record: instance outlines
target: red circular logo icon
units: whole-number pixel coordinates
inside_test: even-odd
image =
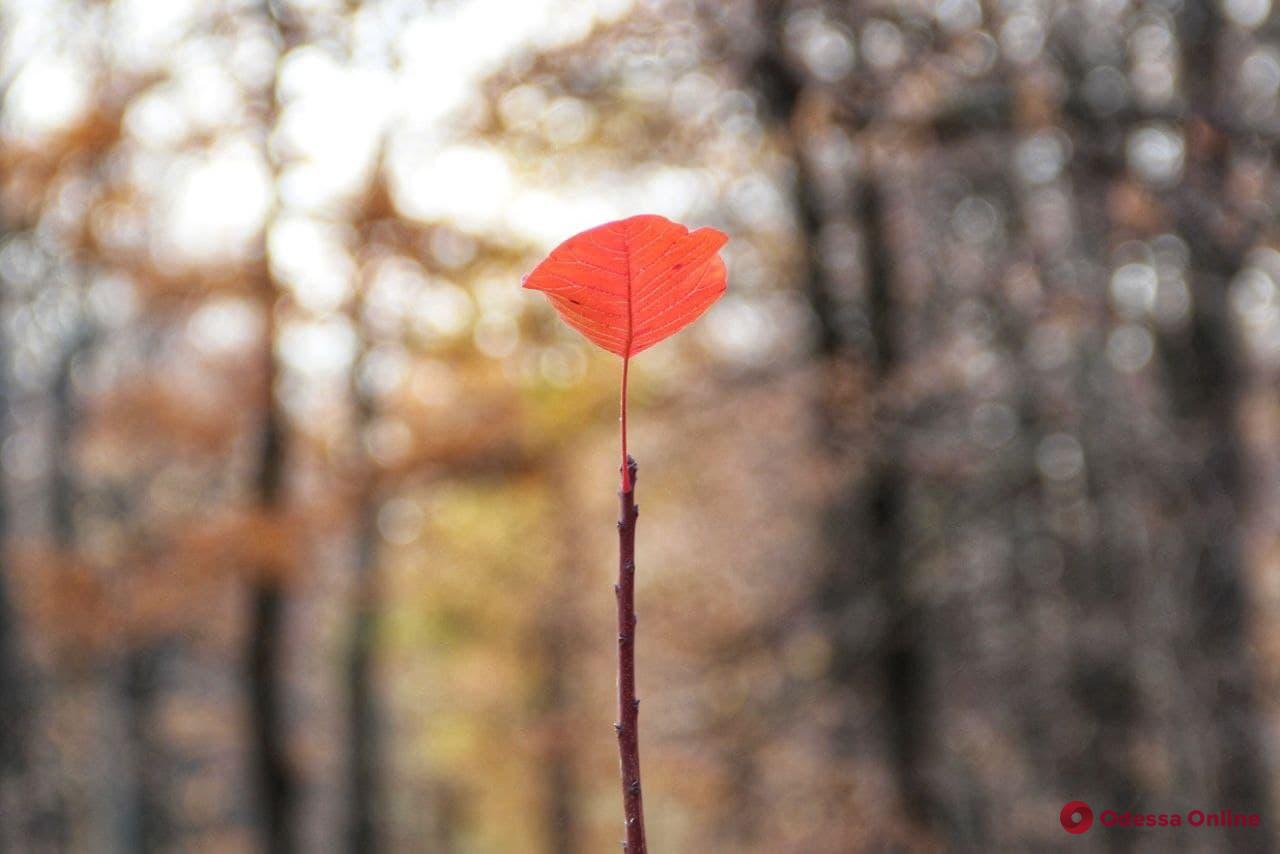
[[[1060,814],[1060,818],[1063,828],[1068,832],[1074,834],[1081,834],[1089,830],[1093,822],[1093,813],[1091,809],[1084,801],[1071,801],[1064,806]]]

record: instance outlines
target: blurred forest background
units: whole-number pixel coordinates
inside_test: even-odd
[[[0,0],[0,411],[4,489],[0,575],[0,846],[15,852],[596,852],[616,850],[622,834],[613,709],[617,361],[577,338],[519,278],[561,238],[608,219],[646,211],[728,231],[729,294],[701,321],[633,366],[632,450],[640,462],[639,671],[649,836],[655,852],[922,850],[1275,850],[1280,622],[1280,184],[1280,18],[1268,0],[865,0],[830,2],[724,0],[277,0]],[[1071,798],[1112,809],[1259,811],[1265,828],[1242,834],[1061,829],[1057,812]]]

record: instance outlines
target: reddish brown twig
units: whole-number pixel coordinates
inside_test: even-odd
[[[634,606],[635,538],[638,510],[634,495],[637,467],[635,460],[627,455],[624,489],[620,491],[620,517],[618,523],[620,549],[619,578],[615,588],[618,618],[618,720],[615,724],[619,749],[626,832],[625,851],[629,854],[647,854],[644,824],[638,741],[638,717],[639,701],[636,696],[635,661],[634,653],[636,621]]]

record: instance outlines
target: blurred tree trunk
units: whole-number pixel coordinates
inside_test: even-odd
[[[904,558],[908,530],[906,493],[908,475],[897,415],[880,404],[875,407],[869,458],[873,462],[865,500],[866,532],[873,589],[878,591],[887,622],[873,654],[885,692],[889,744],[903,809],[908,816],[924,828],[933,824],[935,804],[924,770],[928,730],[926,687],[926,658],[923,647],[923,617],[910,592],[910,569]],[[861,225],[868,322],[873,350],[871,389],[878,393],[890,387],[901,358],[896,340],[898,323],[895,305],[893,256],[883,190],[868,169],[862,177],[856,221]],[[845,556],[855,553],[845,538],[857,526],[836,523],[835,554]],[[835,659],[848,665],[859,651],[836,648]],[[846,600],[865,594],[861,590],[844,591]]]
[[[94,340],[93,332],[82,318],[80,325],[66,344],[58,361],[51,388],[52,400],[52,452],[51,519],[53,540],[66,553],[72,553],[77,547],[75,511],[78,489],[73,450],[79,415],[74,385],[75,371],[84,360]]]
[[[358,279],[349,310],[350,325],[357,331],[359,344],[347,382],[352,411],[352,436],[356,486],[354,498],[356,521],[349,641],[346,652],[347,730],[346,768],[348,793],[347,848],[352,854],[382,850],[388,833],[380,830],[384,818],[383,765],[380,734],[381,722],[377,697],[376,670],[381,607],[380,532],[377,519],[384,496],[379,467],[365,446],[378,413],[378,398],[363,373],[368,366],[373,332],[365,322],[365,296],[371,282]],[[354,218],[358,246],[366,250],[377,243],[378,228],[394,223],[395,211],[387,183],[385,158],[378,157],[360,214]]]
[[[1089,523],[1054,522],[1063,518],[1068,498],[1047,498],[1051,531],[1064,556],[1065,578],[1062,588],[1075,623],[1068,639],[1067,691],[1080,733],[1086,734],[1086,743],[1066,746],[1067,753],[1059,757],[1059,786],[1101,800],[1119,810],[1142,808],[1133,760],[1134,741],[1143,713],[1135,668],[1132,579],[1137,563],[1125,557],[1130,531],[1119,531],[1117,496],[1123,493],[1128,470],[1143,464],[1116,447],[1120,436],[1127,435],[1126,408],[1105,348],[1109,258],[1112,238],[1107,199],[1116,175],[1110,168],[1087,157],[1075,157],[1069,167],[1072,187],[1076,255],[1093,261],[1076,267],[1084,271],[1076,286],[1095,312],[1099,328],[1089,330],[1075,357],[1073,382],[1078,416],[1061,427],[1078,439],[1085,458],[1084,495],[1097,516]],[[1082,150],[1120,132],[1092,118],[1081,122],[1075,131]],[[1087,69],[1082,66],[1071,69],[1072,92],[1083,90]],[[1126,838],[1111,840],[1112,850],[1128,850],[1133,844]]]
[[[1241,143],[1220,118],[1228,99],[1219,60],[1225,28],[1216,5],[1198,2],[1186,4],[1180,21],[1186,97],[1190,108],[1183,132],[1187,151],[1185,181],[1172,203],[1177,224],[1190,249],[1189,282],[1194,310],[1184,335],[1166,342],[1175,413],[1182,419],[1188,447],[1200,450],[1187,477],[1196,523],[1188,526],[1193,572],[1190,588],[1195,689],[1203,699],[1215,742],[1212,792],[1217,801],[1236,809],[1265,813],[1270,805],[1249,624],[1249,592],[1245,573],[1242,538],[1251,484],[1246,474],[1245,443],[1239,419],[1247,376],[1230,309],[1230,287],[1260,233],[1232,209],[1230,155]]]
[[[26,767],[29,713],[28,676],[22,654],[17,612],[10,588],[10,564],[8,558],[9,533],[8,498],[0,477],[0,851],[20,850],[21,778]],[[7,293],[0,293],[0,422],[0,445],[8,437],[10,424],[9,354]],[[0,244],[4,236],[3,211],[0,211]],[[0,87],[0,100],[4,91]]]
[[[1070,640],[1069,691],[1084,719],[1080,732],[1087,734],[1085,744],[1075,744],[1063,763],[1068,775],[1065,786],[1076,793],[1097,792],[1101,800],[1119,811],[1141,808],[1133,758],[1142,713],[1134,661],[1140,653],[1133,625],[1133,578],[1139,558],[1131,552],[1131,533],[1123,529],[1127,508],[1122,504],[1129,465],[1117,444],[1117,435],[1124,435],[1124,425],[1112,423],[1124,418],[1122,403],[1082,388],[1084,420],[1081,441],[1086,461],[1084,490],[1090,505],[1097,510],[1097,520],[1085,527],[1096,529],[1062,538],[1073,617],[1078,621]],[[1105,360],[1105,353],[1081,356],[1081,387],[1110,368],[1092,363]],[[1112,841],[1113,850],[1129,850],[1133,841],[1122,837]]]
[[[907,474],[893,414],[880,409],[869,426],[873,446],[863,458],[873,461],[870,473],[857,476],[840,490],[829,510],[826,527],[830,562],[820,576],[814,605],[827,621],[832,645],[831,679],[853,703],[837,733],[837,749],[848,755],[855,751],[860,710],[866,706],[857,693],[872,690],[885,696],[882,717],[902,812],[921,828],[930,826],[936,806],[923,768],[928,725],[920,612],[912,602],[904,553],[907,530],[905,498]],[[856,374],[866,365],[866,389],[873,397],[889,386],[899,361],[893,266],[883,186],[869,169],[847,181],[857,187],[855,209],[845,214],[861,229],[866,321],[870,332],[869,353],[854,352],[855,336],[842,327],[836,290],[823,258],[823,229],[827,221],[822,191],[809,160],[802,124],[806,81],[787,58],[784,37],[787,3],[760,3],[764,43],[752,70],[771,119],[785,134],[793,161],[797,218],[806,252],[804,290],[817,326],[816,354],[833,380]],[[831,433],[822,442],[837,455],[844,443],[837,433],[860,418],[837,389],[829,391],[820,420]],[[879,606],[885,624],[872,633],[867,630],[867,602],[872,598]]]
[[[252,766],[254,777],[254,788],[263,823],[264,847],[271,854],[288,854],[294,850],[293,809],[296,796],[294,779],[288,760],[283,690],[285,679],[283,662],[285,593],[278,567],[261,567],[250,592],[251,599],[247,657]],[[269,273],[264,271],[264,310],[266,314],[264,357],[266,372],[264,418],[261,424],[257,482],[258,511],[269,517],[277,517],[282,507],[286,446],[285,425],[277,395],[278,371],[275,355],[275,286]]]
[[[17,849],[19,841],[20,804],[19,785],[26,764],[27,726],[27,676],[23,663],[17,609],[10,590],[9,531],[9,506],[4,469],[0,467],[0,852]],[[10,426],[10,344],[8,336],[9,295],[5,287],[0,293],[0,446],[8,438]],[[7,227],[5,212],[0,206],[0,246],[4,243]],[[4,99],[8,80],[0,88],[0,104]]]
[[[583,586],[584,574],[580,559],[582,536],[577,523],[583,517],[576,506],[566,459],[557,458],[548,463],[547,474],[553,518],[550,523],[557,534],[558,569],[553,575],[549,602],[535,626],[543,672],[540,695],[534,709],[549,729],[542,764],[542,778],[547,850],[550,854],[577,854],[581,849],[579,821],[577,809],[578,785],[574,752],[575,737],[570,718],[572,703],[570,692],[573,652],[579,633],[577,591]]]
[[[142,854],[166,850],[172,843],[172,825],[166,793],[168,769],[157,743],[157,736],[160,729],[159,701],[163,695],[158,673],[165,651],[158,645],[152,644],[127,651],[121,676],[127,750],[132,766],[129,770],[132,781],[126,825],[122,834],[122,850]]]
[[[347,654],[348,743],[348,781],[350,804],[348,831],[348,850],[353,854],[381,850],[378,825],[381,773],[378,705],[376,701],[375,662],[379,617],[379,545],[378,512],[380,500],[371,461],[362,453],[365,471],[357,500],[356,560],[349,646]],[[374,415],[374,404],[369,395],[359,388],[358,372],[363,360],[357,357],[352,383],[356,404],[356,442],[362,442]]]
[[[758,52],[751,59],[751,80],[764,104],[769,119],[778,128],[790,155],[794,172],[793,197],[804,249],[805,271],[802,287],[817,327],[816,356],[824,359],[835,356],[846,344],[836,308],[835,288],[824,262],[821,235],[826,219],[821,189],[813,173],[799,128],[805,78],[793,68],[786,54],[784,39],[786,3],[761,0],[758,13],[762,37]]]
[[[81,312],[76,327],[64,342],[55,366],[50,389],[50,447],[49,518],[52,541],[58,552],[70,561],[77,555],[79,541],[76,507],[80,486],[74,458],[74,447],[80,416],[74,380],[75,372],[91,345],[93,336]],[[77,774],[66,774],[47,795],[42,792],[33,815],[32,835],[38,845],[75,846],[91,829],[88,817],[94,814],[95,796],[87,782],[92,779],[92,768],[101,757],[90,752],[92,745],[85,745],[87,755],[77,756],[73,761],[84,763]],[[56,715],[60,707],[73,708],[83,702],[82,697],[95,695],[95,674],[76,669],[66,674],[56,664],[50,676],[48,692]]]
[[[290,854],[297,848],[294,821],[297,785],[288,755],[285,698],[286,673],[284,664],[286,593],[280,567],[258,567],[249,594],[249,624],[245,659],[249,707],[250,757],[254,799],[259,811],[264,850],[272,854]],[[270,267],[267,239],[279,207],[278,197],[265,218],[259,243],[258,298],[264,326],[261,347],[262,393],[255,486],[258,512],[268,519],[279,520],[284,508],[288,449],[288,431],[280,393],[280,365],[276,354],[281,290]],[[268,106],[261,130],[265,161],[272,166],[273,179],[279,173],[268,141],[279,117],[278,78],[280,60],[294,44],[295,29],[281,19],[281,7],[267,0],[263,9],[278,37],[280,52],[264,95]]]

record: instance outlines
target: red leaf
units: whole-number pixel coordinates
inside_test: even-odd
[[[545,292],[561,317],[597,345],[626,359],[667,338],[697,318],[726,291],[726,269],[717,252],[727,241],[727,235],[709,227],[690,232],[686,227],[657,215],[641,215],[591,228],[563,242],[524,279],[524,287]]]

